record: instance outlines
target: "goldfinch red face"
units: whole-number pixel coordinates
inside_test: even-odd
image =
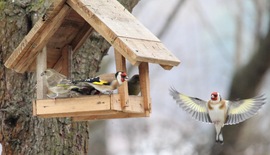
[[[212,92],[211,96],[211,100],[214,101],[216,101],[220,100],[220,97],[218,92]]]
[[[124,72],[122,72],[120,73],[121,77],[121,81],[123,82],[127,80],[128,78],[127,74]]]
[[[128,77],[126,73],[121,71],[117,71],[119,72],[116,72],[115,76],[117,80],[120,85],[128,79]]]
[[[121,82],[125,82],[128,78],[127,73],[123,72],[116,72],[118,73],[116,77],[118,80],[119,78]]]

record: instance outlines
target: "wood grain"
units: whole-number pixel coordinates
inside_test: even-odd
[[[83,116],[73,117],[72,120],[75,121],[81,121],[98,120],[115,119],[131,118],[148,117],[149,117],[149,115],[145,113],[132,113],[118,112],[118,113],[107,115],[99,115]]]
[[[164,69],[168,69],[173,68],[167,66],[177,66],[180,62],[161,42],[160,40],[147,29],[130,13],[118,2],[114,0],[94,0],[90,1],[82,0],[67,0],[67,3],[85,19],[88,23],[110,43],[126,58],[134,65],[140,64],[137,62],[147,62],[161,64]]]
[[[125,82],[118,88],[118,92],[120,95],[122,109],[123,107],[124,109],[128,107],[129,107],[129,102],[128,87],[127,82]],[[116,49],[114,53],[115,55],[116,71],[120,71],[127,72],[126,66],[126,62],[124,57],[123,57]]]
[[[149,71],[149,67],[148,63],[147,63],[144,62],[139,65],[139,76],[140,80],[141,94],[143,98],[144,102],[144,107],[146,112],[150,113],[151,111],[151,105],[150,88]]]
[[[41,76],[41,73],[47,69],[47,50],[46,45],[38,55],[36,59],[37,63],[38,61],[36,68],[36,77],[37,81],[36,92],[37,99],[42,99],[46,98],[47,91],[47,87],[45,83],[44,78],[45,77]]]
[[[98,115],[109,115],[114,114],[120,112],[124,112],[122,108],[121,109],[120,95],[116,94],[112,94],[114,95],[105,95],[85,96],[73,98],[61,98],[54,100],[55,99],[35,100],[36,115],[40,117],[68,117]],[[143,104],[143,98],[139,96],[130,96],[130,106],[133,113],[144,113]]]
[[[45,28],[50,25],[52,25],[52,20],[55,16],[59,14],[59,12],[63,7],[65,0],[56,0],[54,1],[53,1],[46,13],[46,18],[45,22],[42,18],[37,21],[34,26],[31,30],[25,37],[21,42],[19,45],[5,63],[5,66],[8,68],[15,69],[15,67],[25,56],[27,59],[27,55],[24,54],[26,54],[38,45],[36,42],[36,41],[40,36]],[[43,47],[42,47],[36,51],[40,51]],[[19,73],[21,71],[17,69]],[[36,54],[33,55],[35,55],[34,59],[36,56]],[[46,34],[44,31],[44,35]]]

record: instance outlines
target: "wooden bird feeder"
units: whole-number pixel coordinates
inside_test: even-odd
[[[97,119],[128,118],[129,117],[148,117],[151,111],[151,105],[148,63],[155,63],[161,65],[164,69],[169,70],[181,62],[162,44],[160,40],[156,37],[148,30],[116,0],[54,0],[50,7],[43,18],[39,19],[31,30],[25,37],[5,63],[5,67],[15,70],[16,72],[23,73],[29,71],[36,71],[37,75],[37,100],[33,100],[33,115],[41,117],[71,117],[77,121]],[[65,75],[69,75],[69,67],[70,57],[83,43],[94,30],[104,37],[115,49],[115,54],[116,70],[126,71],[126,59],[133,65],[138,65],[141,90],[141,96],[136,96],[128,95],[127,81],[118,89],[118,94],[108,95],[95,95],[70,98],[44,99],[46,94],[46,88],[40,75],[46,68],[53,68]]]

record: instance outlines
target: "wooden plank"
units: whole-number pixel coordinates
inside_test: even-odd
[[[48,42],[51,37],[57,30],[59,28],[65,17],[71,9],[69,6],[65,5],[64,6],[56,16],[51,20],[51,24],[47,25],[43,30],[43,31],[35,41],[33,44],[34,46],[31,47],[18,62],[14,69],[15,69],[15,71],[22,73],[26,71],[28,69],[29,65],[31,65],[37,54]]]
[[[76,36],[71,43],[72,48],[74,52],[73,54],[80,48],[89,36],[94,30],[88,23],[85,23],[83,27],[82,27],[80,31]]]
[[[70,11],[61,24],[61,25],[59,28],[50,39],[47,45],[51,47],[51,48],[58,49],[62,50],[61,49],[68,44],[70,44],[72,41],[78,34],[79,33],[86,22],[84,20],[80,22],[69,20],[68,19],[71,13],[70,12],[72,11]]]
[[[100,110],[98,111],[94,111],[90,113],[88,112],[83,112],[77,113],[79,112],[73,112],[58,114],[48,114],[38,115],[38,117],[45,118],[56,118],[71,117],[87,117],[91,115],[89,114],[97,116],[109,115],[113,115],[119,113],[118,111],[110,110]]]
[[[73,117],[72,120],[75,121],[81,121],[98,120],[112,119],[129,118],[134,118],[145,117],[149,117],[149,114],[143,113],[133,113],[117,112],[119,113],[108,115],[97,115],[85,116]]]
[[[37,115],[41,115],[58,114],[62,114],[87,112],[93,112],[98,111],[111,110],[110,101],[110,97],[107,95],[103,95],[99,96],[95,96],[87,97],[71,98],[55,99],[57,100],[52,99],[42,100],[37,100]]]
[[[172,54],[161,42],[159,42],[144,40],[129,38],[119,37],[114,41],[113,45],[118,51],[130,61],[134,60],[141,62],[146,62],[159,64],[163,66],[175,66],[179,65],[180,61],[177,57]],[[170,69],[167,67],[163,69]]]
[[[83,17],[86,21],[121,53],[125,57],[134,65],[138,65],[140,61],[141,62],[146,62],[162,64],[162,67],[167,66],[163,69],[169,69],[168,65],[169,66],[177,66],[180,62],[170,51],[166,49],[164,45],[148,30],[131,14],[118,2],[114,0],[95,0],[89,1],[71,0],[67,0],[67,3]]]
[[[146,112],[150,113],[151,111],[151,103],[150,92],[150,88],[149,71],[149,67],[148,63],[147,63],[144,62],[139,65],[139,74],[140,82],[141,94],[143,98],[144,102],[144,107]]]
[[[119,36],[123,36],[141,39],[159,41],[159,39],[154,35],[139,22],[135,17],[116,0],[93,0],[89,1],[85,0],[67,0],[67,3],[78,13],[98,32],[109,42],[113,42],[114,39]]]
[[[80,23],[78,22],[82,23],[80,22],[85,23],[85,21],[76,11],[72,9],[72,10],[68,16],[67,16],[66,20],[72,21],[72,23],[75,22],[76,23]]]
[[[63,65],[62,67],[63,62],[63,58],[64,59],[62,55],[57,61],[56,63],[52,68],[58,72],[61,73],[62,69]]]
[[[44,21],[42,18],[38,20],[34,26],[31,30],[25,37],[16,49],[12,54],[7,60],[5,63],[5,65],[7,68],[14,69],[14,68],[22,57],[30,50],[36,46],[35,40],[41,35],[43,30],[46,26],[51,24],[51,19],[57,15],[63,6],[65,2],[65,0],[55,0],[53,1],[52,1],[50,6],[45,15],[46,16],[46,20]]]
[[[69,78],[70,77],[71,65],[71,56],[72,50],[71,52],[71,47],[67,45],[63,48],[61,54],[62,52],[62,55],[53,67],[53,69],[54,69],[64,75]]]
[[[173,67],[174,66],[164,65],[160,64],[161,67],[166,70],[171,70]]]
[[[111,95],[111,109],[113,109],[118,111],[122,111],[122,108],[120,99],[120,95],[118,94],[115,94]]]
[[[145,113],[144,104],[144,98],[142,96],[138,96],[130,95],[129,98],[129,107],[128,107],[122,110],[125,112],[130,113]]]
[[[101,115],[109,115],[117,113],[120,111],[124,112],[123,111],[121,107],[120,99],[120,95],[116,94],[112,94],[114,95],[104,95],[98,96],[100,95],[92,96],[85,96],[74,98],[60,98],[55,100],[53,99],[40,100],[36,100],[36,115],[40,117],[71,117],[78,116]],[[131,112],[136,113],[144,113],[143,104],[143,98],[139,96],[131,96],[131,106],[133,111]]]
[[[83,43],[87,37],[92,31],[90,31],[89,33],[89,28],[92,30],[94,29],[79,15],[73,10],[71,10],[65,18],[63,22],[60,27],[49,40],[49,41],[46,46],[47,46],[48,51],[47,55],[48,64],[48,68],[52,68],[54,67],[58,69],[62,70],[61,62],[58,60],[62,60],[61,55],[62,57],[62,51],[65,46],[71,45],[72,47],[77,46],[74,48],[79,48]],[[35,71],[36,62],[34,60],[33,64],[31,64],[27,70],[28,71]]]
[[[118,92],[120,95],[121,105],[123,109],[126,109],[129,105],[129,99],[127,82],[125,82],[118,88]],[[115,59],[116,67],[116,71],[120,71],[127,72],[126,69],[126,62],[124,57],[116,50],[115,51]]]
[[[32,103],[33,107],[32,105],[33,110],[31,111],[33,111],[32,114],[33,116],[37,116],[37,111],[36,104],[36,100],[32,100]]]
[[[47,97],[46,95],[47,93],[47,87],[45,83],[44,79],[41,75],[41,73],[47,69],[47,50],[46,45],[38,55],[36,59],[37,62],[39,62],[35,64],[37,64],[36,69],[36,77],[37,81],[36,92],[37,99],[43,99]]]
[[[119,93],[119,95],[115,94],[113,96],[112,94],[111,101],[111,108],[118,111],[123,111],[129,113],[144,113],[145,109],[144,111],[144,102],[143,97],[139,96],[136,96],[132,95],[128,96],[129,100],[128,99],[129,103],[129,106],[124,108],[121,107],[121,97]]]
[[[62,55],[63,59],[62,64],[62,69],[60,73],[61,73],[67,77],[69,78],[70,76],[69,77],[70,73],[69,75],[70,69],[69,71],[70,67],[70,61],[69,63],[70,57],[70,53],[68,52],[70,52],[69,48],[70,48],[69,46],[65,46],[62,51]]]

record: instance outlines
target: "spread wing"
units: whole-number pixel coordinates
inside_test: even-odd
[[[207,102],[198,98],[190,97],[180,93],[176,90],[173,88],[170,89],[170,94],[172,95],[174,100],[176,100],[177,104],[183,109],[189,113],[190,113],[192,117],[199,121],[205,122],[207,123],[211,123],[211,121],[207,111],[207,107],[206,106]]]
[[[264,95],[260,95],[253,98],[241,100],[235,101],[229,101],[228,113],[227,120],[225,124],[226,125],[230,125],[237,124],[244,121],[249,118],[256,114],[261,107],[266,103],[266,99]]]

